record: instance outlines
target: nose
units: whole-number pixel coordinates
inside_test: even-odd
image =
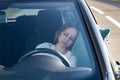
[[[69,41],[69,37],[66,37],[65,40],[65,42],[68,42]]]

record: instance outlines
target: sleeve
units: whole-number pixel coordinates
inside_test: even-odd
[[[77,62],[77,58],[75,57],[71,51],[68,51],[65,56],[69,61],[71,66],[72,67],[76,67]]]
[[[42,43],[36,46],[36,50],[38,48],[50,48],[54,45],[51,43],[44,42],[46,43]]]
[[[72,54],[72,56],[70,58],[71,67],[76,67],[77,61],[76,57]]]

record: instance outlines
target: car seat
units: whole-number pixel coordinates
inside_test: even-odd
[[[33,34],[27,42],[26,47],[26,52],[25,50],[26,53],[34,49],[35,49],[35,47],[39,44],[44,42],[48,42],[53,43],[55,34],[59,27],[62,26],[62,19],[60,11],[56,9],[51,9],[53,10],[41,10],[38,12],[37,21],[36,25],[35,34]]]

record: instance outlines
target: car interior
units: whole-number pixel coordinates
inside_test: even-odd
[[[7,20],[6,21],[7,22],[3,21],[4,22],[0,23],[0,38],[1,36],[0,43],[0,64],[5,66],[7,71],[16,71],[17,74],[14,73],[9,77],[13,79],[13,76],[16,75],[15,79],[16,78],[20,77],[19,74],[26,73],[26,76],[25,78],[24,75],[21,75],[25,80],[27,76],[33,75],[30,73],[34,73],[34,71],[30,69],[34,69],[35,69],[35,73],[34,76],[38,76],[36,72],[42,72],[41,75],[43,74],[44,75],[39,77],[41,77],[41,80],[44,76],[45,78],[49,77],[47,75],[48,73],[52,74],[50,75],[52,79],[50,80],[67,80],[71,78],[72,79],[82,79],[86,77],[90,77],[93,75],[95,67],[94,68],[95,64],[94,61],[91,59],[93,59],[88,52],[88,50],[90,54],[90,48],[89,50],[86,46],[85,39],[88,40],[85,37],[86,34],[84,34],[85,32],[83,28],[82,21],[77,24],[77,26],[80,26],[81,31],[72,49],[72,52],[74,52],[78,59],[77,67],[73,68],[68,68],[69,66],[68,64],[66,68],[67,61],[66,63],[64,59],[59,55],[57,55],[54,51],[43,49],[45,50],[34,50],[37,45],[44,42],[49,42],[54,44],[54,37],[56,32],[63,24],[78,21],[78,16],[79,15],[75,15],[77,18],[73,17],[72,11],[70,11],[68,7],[64,7],[60,8],[52,8],[41,9],[38,11],[36,15],[24,15],[18,16],[15,18],[6,18],[5,16],[3,20]],[[63,63],[60,62],[54,59],[44,55],[32,57],[29,55],[37,53],[43,53],[41,52],[52,53],[62,59]],[[24,59],[19,62],[18,62],[25,54],[29,54]],[[5,77],[4,73],[3,72],[2,76]],[[71,77],[67,78],[64,76],[69,76]],[[7,12],[3,11],[4,12],[4,16],[6,15],[5,13]],[[34,52],[30,53],[28,53],[32,51]],[[31,66],[32,65],[33,65],[36,64],[35,66]],[[82,76],[85,74],[86,74],[86,76]],[[74,10],[73,8],[73,12],[75,13]],[[27,74],[28,72],[31,74]],[[71,75],[75,75],[74,76],[70,76]],[[9,74],[10,73],[6,74],[9,75]],[[68,8],[68,13],[67,11]],[[39,69],[38,67],[39,65]],[[1,74],[0,76],[1,78]],[[30,80],[30,76],[29,79]]]
[[[5,24],[1,26],[0,36],[2,37],[0,40],[0,49],[2,53],[1,55],[0,53],[1,64],[7,67],[8,67],[8,69],[5,69],[9,71],[9,66],[10,67],[12,66],[14,67],[10,68],[10,72],[12,70],[17,70],[18,74],[13,74],[12,76],[16,75],[15,79],[16,77],[17,79],[19,74],[20,74],[19,70],[23,71],[24,69],[29,70],[27,66],[30,65],[31,65],[34,63],[38,64],[39,60],[41,61],[41,59],[50,61],[54,63],[54,67],[51,66],[51,62],[49,65],[47,61],[47,64],[45,68],[45,61],[43,65],[42,63],[44,62],[41,62],[40,66],[44,65],[44,68],[49,70],[51,69],[55,70],[64,69],[65,67],[64,68],[65,62],[64,64],[56,61],[55,60],[45,56],[38,56],[34,57],[25,58],[22,62],[18,63],[18,61],[22,55],[23,56],[26,53],[35,49],[36,45],[37,45],[43,42],[48,42],[54,43],[54,39],[55,33],[58,29],[63,23],[62,24],[62,19],[61,14],[59,10],[43,10],[37,13],[39,14],[36,16],[25,16],[25,15],[17,17],[15,20],[15,22],[11,22],[12,20],[7,19],[10,21],[7,23],[3,23]],[[61,78],[54,73],[53,72],[51,76],[55,76],[54,77],[50,77],[54,80],[59,77],[59,79]],[[49,72],[41,69],[37,71],[43,70],[42,71],[44,75],[45,75]],[[88,69],[88,76],[91,76],[89,75],[91,71],[92,70],[86,68],[85,70],[87,71]],[[63,74],[59,73],[56,73],[62,76]],[[48,30],[47,29],[48,27],[52,28]],[[48,64],[50,69],[47,68]],[[32,63],[29,63],[29,61],[32,61]],[[34,72],[30,70],[29,72],[33,73],[31,72]],[[72,73],[73,76],[76,73]],[[48,51],[47,53],[52,53]],[[69,75],[67,74],[69,73],[65,74],[64,75]],[[70,70],[67,71],[71,71],[71,68]],[[47,20],[47,21],[45,20],[46,18]],[[41,51],[36,52],[37,53]],[[6,57],[7,59],[7,60],[5,59]],[[43,49],[42,51],[44,52]],[[26,74],[29,75],[31,74]],[[4,77],[7,75],[3,76]],[[64,78],[66,77],[61,77]],[[35,60],[33,59],[35,58]],[[37,64],[36,66],[38,66]],[[41,78],[43,78],[42,76]],[[15,47],[12,47],[13,46]],[[40,58],[37,58],[38,57]],[[15,65],[16,64],[18,65]],[[84,68],[83,69],[84,71]]]
[[[26,53],[34,49],[35,49],[35,47],[39,44],[43,42],[48,42],[48,41],[53,43],[54,39],[54,35],[58,28],[62,25],[62,21],[60,13],[58,10],[43,10],[39,12],[37,16],[25,16],[25,15],[17,17],[15,22],[4,23],[5,26],[1,26],[0,30],[1,28],[0,34],[2,38],[0,39],[1,45],[0,49],[2,53],[3,54],[0,54],[2,57],[0,58],[2,62],[1,64],[2,64],[9,67],[10,66],[16,63],[16,62],[13,61],[17,61],[20,57],[21,56],[25,53]],[[51,29],[47,30],[48,27],[51,27]],[[3,59],[5,59],[4,57],[8,58],[7,59],[7,61]],[[45,20],[46,18],[47,20],[47,21]],[[14,47],[11,47],[13,46],[14,44]],[[12,43],[12,46],[11,45]],[[8,63],[10,64],[7,64]]]

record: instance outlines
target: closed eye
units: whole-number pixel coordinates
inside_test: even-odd
[[[73,41],[76,39],[73,37],[71,37],[70,40]]]
[[[64,34],[67,38],[68,34],[68,33],[64,32]]]

